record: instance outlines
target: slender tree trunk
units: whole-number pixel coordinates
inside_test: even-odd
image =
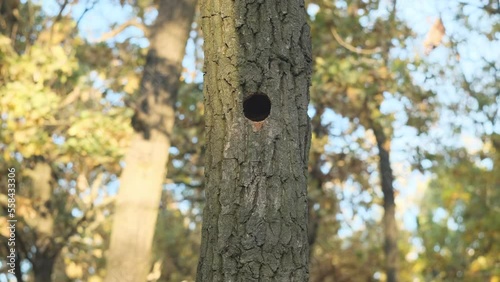
[[[309,198],[308,211],[308,240],[310,248],[309,257],[311,260],[313,253],[313,249],[317,239],[319,227],[322,220],[321,213],[319,209],[315,209],[314,205],[318,203],[317,199],[321,198],[324,195],[323,190],[324,181],[323,180],[324,177],[320,169],[321,163],[320,158],[321,154],[315,152],[312,156],[311,171],[310,169],[309,191],[310,195],[316,195],[313,199]]]
[[[388,282],[394,282],[398,281],[397,277],[398,249],[397,245],[398,231],[395,216],[396,206],[393,185],[394,178],[392,169],[390,163],[390,142],[380,125],[373,123],[372,129],[373,129],[379,152],[379,167],[383,193],[384,197],[384,214],[383,218],[384,238],[384,247],[387,281]]]
[[[315,209],[314,206],[317,202],[311,199],[309,199],[308,210],[308,242],[310,249],[309,254],[309,258],[311,259],[313,255],[313,249],[314,245],[316,242],[318,234],[318,232],[322,217],[320,211]],[[320,183],[315,183],[313,188],[311,189],[322,189],[320,182],[322,181],[317,181]]]
[[[36,235],[36,239],[35,243],[36,251],[33,258],[33,272],[35,282],[50,282],[53,271],[55,259],[59,251],[53,243],[54,233],[54,220],[52,206],[53,191],[51,182],[52,178],[52,169],[49,164],[41,160],[37,160],[34,168],[26,172],[30,178],[33,192],[33,197],[34,201],[33,206],[37,213],[35,220],[30,221],[30,226]]]
[[[110,246],[107,258],[108,269],[105,281],[110,282],[141,282],[145,281],[150,268],[150,255],[162,189],[166,171],[170,141],[174,120],[174,107],[180,78],[185,47],[195,11],[196,0],[161,0],[159,6],[157,20],[151,34],[150,45],[141,85],[141,99],[133,120],[133,124],[135,131],[130,147],[125,157],[125,167],[120,177],[120,187],[116,203]]]
[[[310,154],[311,158],[309,161],[310,166],[309,171],[309,192],[308,217],[308,237],[310,250],[309,257],[311,259],[313,255],[314,245],[317,239],[319,227],[322,221],[321,208],[316,210],[313,206],[319,201],[316,201],[324,196],[323,186],[325,181],[325,175],[321,172],[321,167],[324,163],[321,159],[321,152],[314,152]],[[316,108],[316,114],[311,121],[312,130],[317,139],[323,137],[326,131],[321,124],[321,117],[324,110],[323,108]]]
[[[368,119],[375,136],[378,148],[380,177],[384,201],[383,205],[384,209],[383,221],[384,237],[385,270],[387,278],[387,282],[398,282],[398,266],[399,252],[397,242],[399,236],[395,216],[396,210],[394,190],[393,185],[394,177],[390,161],[390,152],[391,140],[384,131],[384,127],[376,120],[372,116]],[[386,38],[385,42],[382,46],[382,57],[387,67],[390,68],[389,61],[389,56],[391,48],[391,29],[383,31],[382,35]],[[397,8],[397,0],[392,0],[392,9],[390,13],[388,21],[391,26],[395,26]],[[377,108],[380,109],[380,104]]]
[[[17,255],[15,267],[15,276],[17,281],[15,282],[24,282],[23,275],[21,268],[21,264],[22,258],[20,254],[20,251],[17,251]]]
[[[202,28],[205,35],[205,80],[204,84],[207,151],[205,164],[207,201],[204,211],[201,250],[197,276],[197,282],[224,281],[308,281],[308,259],[309,253],[307,219],[307,160],[310,143],[310,124],[307,114],[311,68],[311,42],[303,0],[271,1],[236,0],[204,0],[202,8]]]
[[[15,37],[17,33],[19,22],[19,18],[20,0],[2,0],[0,3],[0,33],[10,38],[15,42]]]

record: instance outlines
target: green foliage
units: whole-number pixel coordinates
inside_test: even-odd
[[[500,221],[497,204],[500,200],[500,176],[498,172],[498,164],[500,160],[500,147],[495,147],[491,141],[485,145],[480,155],[470,156],[465,152],[451,152],[448,158],[440,160],[435,169],[436,175],[430,185],[423,202],[421,215],[419,219],[419,234],[423,240],[424,251],[420,258],[420,264],[423,275],[428,281],[488,281],[494,277],[499,278],[500,249],[498,243],[500,239]],[[477,165],[480,160],[489,160],[493,162],[493,167],[483,167]],[[498,140],[498,134],[491,137]]]
[[[455,27],[453,31],[447,31],[449,42],[449,58],[441,72],[457,74],[447,78],[452,84],[459,86],[456,93],[461,99],[455,104],[451,104],[452,116],[456,119],[451,123],[456,127],[451,138],[456,138],[459,134],[473,136],[482,141],[482,148],[477,152],[443,145],[439,146],[440,154],[426,156],[433,164],[432,171],[435,175],[429,186],[421,206],[422,212],[418,219],[418,235],[422,240],[422,250],[417,262],[417,270],[426,281],[500,281],[500,260],[498,244],[500,240],[500,224],[497,203],[500,199],[500,183],[498,164],[500,163],[498,126],[500,121],[499,117],[498,68],[495,63],[496,52],[487,48],[499,44],[496,27],[499,17],[498,4],[488,1],[482,6],[464,2],[451,7],[456,10],[454,21],[444,23]],[[466,68],[463,63],[472,60],[472,54],[463,50],[480,45],[484,49],[474,64]],[[472,129],[465,126],[468,121],[473,124]],[[481,17],[481,24],[476,20]]]
[[[205,144],[203,135],[204,125],[203,114],[204,116],[203,94],[201,90],[201,85],[195,83],[189,84],[183,83],[180,88],[176,105],[176,117],[174,131],[171,141],[172,146],[167,176],[174,183],[178,185],[184,186],[183,192],[185,197],[201,198],[201,193],[203,186],[203,177],[204,173],[203,166],[204,148]]]
[[[115,160],[121,156],[122,152],[119,145],[124,145],[123,141],[131,131],[128,127],[128,119],[131,115],[131,110],[123,108],[110,108],[103,105],[99,91],[93,87],[92,82],[88,77],[89,73],[78,70],[79,63],[73,51],[60,45],[50,45],[42,40],[19,55],[12,47],[10,39],[0,35],[0,48],[5,56],[2,62],[2,86],[0,86],[2,122],[5,126],[2,132],[2,144],[9,144],[3,150],[5,159],[9,160],[14,152],[20,153],[26,159],[40,155],[49,154],[46,159],[65,162],[74,161],[83,156],[91,156],[95,158],[88,166],[93,166]],[[52,139],[64,139],[58,143]]]
[[[189,281],[193,279],[196,269],[199,256],[198,254],[200,246],[201,228],[201,221],[198,216],[198,222],[190,209],[186,212],[181,212],[179,207],[167,192],[162,202],[164,208],[159,213],[155,237],[155,260],[160,267],[158,273],[160,277],[158,281]]]
[[[315,55],[315,69],[312,86],[311,101],[316,111],[318,122],[313,117],[313,124],[317,132],[313,137],[312,149],[320,154],[316,157],[311,157],[312,165],[311,175],[314,181],[320,180],[319,192],[310,193],[313,201],[319,203],[321,212],[327,215],[322,217],[315,252],[337,258],[332,259],[319,255],[312,261],[312,276],[338,277],[351,277],[353,281],[372,279],[376,273],[377,279],[382,279],[384,270],[382,251],[383,233],[370,217],[360,220],[362,213],[356,210],[366,210],[373,213],[381,203],[378,176],[378,157],[372,147],[383,145],[390,152],[392,142],[398,135],[394,126],[395,122],[413,127],[423,134],[437,118],[435,110],[438,105],[432,102],[435,92],[426,90],[416,83],[411,70],[419,68],[423,61],[417,57],[397,55],[407,51],[407,40],[415,35],[392,7],[381,1],[311,1],[320,7],[312,22],[313,48]],[[356,228],[350,236],[340,239],[337,234],[339,230],[337,219],[333,215],[343,218],[343,211],[337,207],[339,201],[351,202],[353,213],[352,219],[344,218],[341,222],[351,220],[364,227],[359,232]],[[341,130],[339,124],[325,125],[322,121],[330,110],[347,121],[347,129]],[[383,106],[388,102],[403,105],[406,122],[401,119],[397,120],[394,112],[384,111]],[[400,259],[401,279],[410,277],[403,252]],[[357,260],[362,266],[357,270],[339,275],[345,267],[343,263],[355,264]],[[373,134],[374,130],[381,131],[386,140],[384,144],[377,144]],[[321,244],[329,235],[338,243],[328,248]],[[347,257],[343,251],[335,253],[335,249],[348,244]],[[362,260],[354,254],[371,254],[367,260]],[[408,246],[400,241],[399,249],[408,250]],[[327,174],[321,173],[326,166],[331,168]],[[315,142],[319,137],[324,142]],[[330,270],[325,274],[325,268]]]
[[[121,169],[119,163],[132,131],[130,125],[131,109],[114,104],[104,95],[100,84],[111,85],[117,81],[124,81],[122,74],[127,73],[129,82],[134,73],[123,69],[118,64],[110,70],[109,61],[117,60],[112,47],[101,44],[93,45],[78,36],[75,21],[68,16],[48,17],[37,4],[28,1],[13,7],[16,21],[8,22],[8,30],[0,35],[0,169],[6,172],[8,167],[16,167],[18,172],[17,208],[18,226],[16,239],[20,245],[20,260],[28,262],[33,266],[27,273],[31,276],[41,274],[32,272],[34,266],[44,260],[44,255],[62,256],[54,277],[58,281],[69,279],[82,279],[86,281],[96,275],[88,269],[99,270],[103,265],[103,251],[108,231],[103,226],[112,199],[105,187]],[[42,191],[37,181],[35,169],[41,166],[49,168],[49,191]],[[85,53],[80,50],[98,50],[110,56],[93,60],[95,53]],[[5,217],[0,217],[0,225],[5,229]],[[130,58],[137,52],[129,49]],[[41,240],[45,236],[50,236],[50,241]],[[134,64],[127,64],[127,68],[133,68]],[[1,241],[7,235],[2,232]],[[1,183],[6,183],[2,175]],[[142,61],[134,59],[138,64]]]

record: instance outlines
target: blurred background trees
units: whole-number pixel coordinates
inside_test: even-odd
[[[315,66],[309,112],[312,119],[313,133],[309,169],[309,240],[311,244],[310,281],[387,281],[387,254],[397,268],[398,281],[500,281],[500,184],[499,49],[500,9],[498,1],[442,1],[314,0],[306,3],[311,25]],[[157,1],[65,1],[36,1],[1,0],[0,5],[0,197],[0,204],[5,212],[7,167],[15,167],[18,172],[17,213],[18,281],[104,281],[115,199],[120,184],[118,179],[124,165],[123,158],[132,136],[131,120],[139,97],[139,88],[148,48],[148,29],[157,17]],[[186,47],[175,110],[175,121],[154,239],[147,281],[194,281],[198,256],[203,195],[204,121],[201,66],[203,37],[195,17]],[[0,216],[0,282],[16,279],[5,275],[8,233],[6,217],[4,212]],[[389,228],[397,232],[397,237],[383,232]],[[384,250],[389,238],[392,251]],[[387,214],[395,221],[386,222]]]
[[[195,14],[196,0],[171,0],[159,2],[157,18],[152,26],[146,30],[149,46],[139,88],[138,98],[134,105],[134,115],[131,122],[134,130],[130,145],[124,158],[125,166],[120,176],[120,186],[115,203],[112,230],[107,258],[107,272],[105,281],[110,282],[145,281],[149,272],[153,240],[161,195],[166,172],[166,168],[175,118],[175,107],[180,81],[185,46]]]

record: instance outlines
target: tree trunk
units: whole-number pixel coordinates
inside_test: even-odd
[[[325,176],[321,170],[321,168],[324,163],[321,159],[322,152],[313,151],[310,155],[311,159],[309,161],[309,193],[308,216],[308,240],[310,249],[309,258],[313,258],[313,253],[318,234],[320,224],[322,220],[321,209],[315,209],[314,205],[319,203],[318,199],[324,198],[323,186],[325,181]],[[321,123],[321,117],[324,111],[324,108],[317,107],[315,116],[311,120],[312,131],[318,139],[322,138],[324,135],[326,130]]]
[[[384,131],[383,125],[378,121],[373,119],[373,112],[369,120],[370,126],[374,133],[377,143],[379,159],[379,167],[380,177],[384,201],[383,205],[384,209],[383,221],[384,237],[385,270],[387,278],[386,282],[398,282],[398,263],[399,253],[397,244],[398,236],[398,231],[395,216],[396,208],[393,184],[394,178],[390,160],[390,152],[391,140]],[[385,42],[382,46],[382,50],[381,54],[386,66],[390,69],[389,56],[391,48],[391,30],[389,29],[381,34],[386,38]],[[390,13],[388,21],[391,26],[396,26],[396,6],[397,0],[392,1],[392,9]],[[378,111],[380,111],[380,104],[377,105]]]
[[[126,165],[120,177],[120,187],[116,202],[109,253],[107,257],[108,269],[105,281],[110,282],[140,282],[145,281],[150,268],[150,254],[163,184],[166,173],[166,166],[170,144],[170,135],[172,131],[174,120],[174,107],[180,78],[185,47],[195,11],[196,0],[164,0],[159,3],[158,17],[151,34],[150,45],[141,85],[141,99],[133,120],[133,125],[135,130],[130,147],[125,157]]]
[[[34,168],[26,171],[31,180],[33,199],[34,199],[33,206],[37,213],[36,219],[28,221],[30,226],[36,235],[35,245],[36,249],[33,260],[33,272],[35,282],[50,282],[54,266],[55,259],[59,251],[53,243],[54,233],[54,224],[52,196],[53,198],[52,167],[41,159],[36,161]],[[20,260],[16,263],[20,264]]]
[[[4,35],[10,38],[15,42],[15,38],[17,34],[17,29],[18,31],[20,16],[19,18],[20,0],[2,0],[0,3],[0,34]]]
[[[314,198],[309,197],[308,212],[308,241],[310,249],[309,256],[310,260],[312,258],[313,254],[314,245],[317,239],[319,227],[322,219],[321,212],[318,208],[317,211],[314,207],[315,204],[319,204],[318,199],[324,196],[323,189],[324,182],[323,179],[324,177],[320,169],[322,164],[320,160],[321,153],[316,152],[312,154],[311,166],[309,183],[309,195],[315,195]]]
[[[310,143],[310,124],[307,114],[311,68],[311,51],[310,30],[307,24],[303,0],[273,1],[233,0],[204,0],[202,8],[202,28],[204,33],[205,65],[204,93],[205,97],[206,138],[207,146],[205,166],[207,203],[204,209],[201,250],[197,276],[197,282],[224,281],[308,281],[307,176],[307,160]]]
[[[379,152],[379,166],[382,189],[384,197],[384,214],[383,218],[384,238],[384,247],[387,281],[388,282],[394,282],[398,281],[397,276],[398,250],[397,244],[398,232],[395,216],[395,211],[396,209],[393,185],[394,178],[392,169],[390,163],[390,141],[386,136],[382,127],[374,122],[372,127],[376,140]]]
[[[56,257],[51,256],[44,253],[40,254],[36,254],[33,263],[34,281],[37,282],[50,282],[53,280],[51,279],[56,259]]]
[[[23,275],[21,268],[21,264],[20,262],[22,261],[21,252],[17,250],[16,258],[15,271],[16,282],[24,282]],[[16,236],[17,238],[17,233]]]

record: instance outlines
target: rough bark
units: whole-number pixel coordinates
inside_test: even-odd
[[[174,120],[174,108],[181,72],[186,43],[195,11],[196,0],[162,0],[159,5],[158,17],[151,33],[149,50],[140,89],[141,98],[133,120],[133,125],[135,130],[130,147],[125,157],[125,167],[120,177],[120,187],[116,203],[110,246],[107,258],[108,269],[105,281],[110,282],[121,281],[141,282],[145,281],[150,268],[150,255],[162,189],[166,171],[170,141]]]
[[[398,281],[397,276],[398,250],[397,244],[398,232],[395,216],[396,206],[393,185],[394,178],[392,169],[390,163],[390,142],[380,125],[373,123],[372,128],[377,141],[379,160],[379,167],[382,190],[384,197],[384,201],[383,205],[384,211],[383,221],[384,235],[384,248],[387,282],[394,282]]]
[[[307,281],[309,252],[307,222],[307,159],[310,143],[310,124],[307,114],[311,68],[311,42],[303,0],[260,1],[244,0],[204,0],[202,8],[202,25],[205,41],[205,79],[204,86],[207,152],[205,165],[207,202],[204,211],[201,252],[197,276],[197,282],[224,281]],[[244,116],[244,103],[255,93],[267,95],[271,104],[270,115],[262,121],[254,122]],[[256,102],[254,110],[259,113],[265,106]],[[245,112],[252,111],[245,106]]]

